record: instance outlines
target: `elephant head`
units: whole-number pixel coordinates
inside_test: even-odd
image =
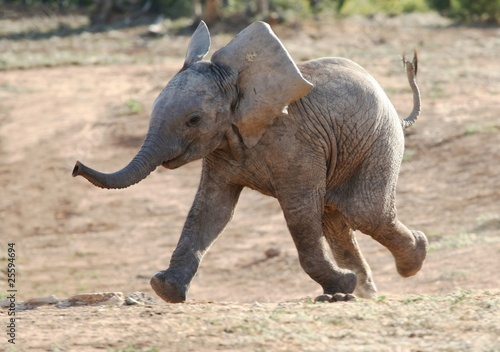
[[[267,24],[260,22],[254,23],[241,32],[227,45],[214,53],[210,62],[201,61],[210,49],[210,35],[204,22],[201,22],[191,38],[183,66],[180,72],[176,74],[159,95],[153,105],[148,132],[141,148],[129,164],[115,173],[105,174],[94,170],[77,161],[73,171],[73,176],[81,175],[95,185],[104,188],[124,188],[139,182],[146,177],[159,165],[172,169],[183,165],[191,161],[205,157],[224,144],[228,131],[236,131],[246,147],[250,148],[256,145],[274,118],[286,112],[286,107],[292,102],[309,93],[313,85],[305,80],[286,50]]]

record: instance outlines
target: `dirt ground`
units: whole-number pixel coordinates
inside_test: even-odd
[[[146,306],[56,308],[48,307],[16,312],[16,345],[9,344],[3,328],[0,345],[6,351],[197,351],[201,350],[298,351],[500,351],[500,282],[498,275],[500,260],[500,28],[457,27],[434,15],[411,15],[400,17],[355,18],[282,25],[274,29],[297,62],[324,56],[344,56],[361,64],[379,81],[403,117],[411,110],[412,98],[400,61],[400,52],[420,49],[419,81],[423,102],[422,118],[407,132],[406,149],[398,186],[398,210],[400,219],[410,227],[426,232],[430,242],[430,252],[422,270],[414,278],[399,278],[389,252],[364,234],[356,234],[373,272],[380,296],[376,299],[332,304],[311,303],[321,290],[301,269],[277,201],[245,189],[231,223],[206,256],[192,284],[187,304],[169,305],[159,300]],[[144,26],[98,33],[73,32],[66,36],[50,35],[50,19],[0,19],[0,225],[1,296],[6,297],[8,256],[6,243],[16,243],[16,301],[51,295],[64,298],[81,292],[140,291],[156,298],[148,279],[168,264],[199,181],[201,162],[194,162],[174,171],[159,168],[139,185],[120,191],[104,191],[79,178],[71,178],[71,169],[77,159],[101,171],[114,171],[125,165],[137,151],[147,128],[149,112],[156,95],[181,66],[189,36],[148,37]],[[213,37],[212,51],[227,43],[233,34],[218,34]],[[8,310],[1,309],[2,327],[8,323]],[[267,249],[279,249],[279,256],[266,258]],[[56,18],[60,25],[78,17]],[[31,36],[34,27],[43,35]]]

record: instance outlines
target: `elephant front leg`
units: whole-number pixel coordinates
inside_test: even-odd
[[[176,248],[172,255],[169,268],[154,275],[149,283],[157,295],[167,302],[173,303],[185,302],[190,283],[197,271],[203,257],[211,245],[222,231],[231,218],[242,188],[217,182],[204,170],[197,194],[184,226]]]
[[[325,297],[334,296],[328,300],[334,301],[341,300],[348,300],[352,298],[351,294],[355,289],[357,280],[355,274],[350,271],[339,268],[329,259],[323,239],[322,225],[323,199],[320,194],[315,194],[315,190],[302,195],[292,196],[288,196],[280,201],[286,220],[289,229],[297,249],[300,263],[305,272],[315,281],[321,285],[323,289],[324,295],[317,298],[319,300],[325,300]]]

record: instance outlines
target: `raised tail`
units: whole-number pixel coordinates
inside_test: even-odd
[[[402,126],[404,129],[409,127],[413,125],[419,116],[420,114],[421,105],[420,92],[416,82],[416,78],[418,65],[418,61],[417,52],[415,48],[414,52],[414,56],[412,62],[405,60],[405,56],[403,53],[403,64],[405,68],[410,86],[412,90],[413,96],[413,108],[410,114],[405,118],[401,120]]]

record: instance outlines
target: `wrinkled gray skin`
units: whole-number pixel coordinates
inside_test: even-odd
[[[301,266],[310,277],[321,285],[325,294],[348,294],[353,292],[362,297],[374,297],[376,290],[370,268],[364,259],[353,235],[353,229],[360,230],[385,246],[393,254],[399,274],[404,277],[415,275],[421,267],[427,252],[427,240],[422,232],[410,230],[396,218],[395,189],[404,147],[403,128],[415,122],[420,110],[420,96],[415,82],[416,60],[404,64],[413,93],[414,107],[411,115],[402,121],[378,83],[362,68],[354,62],[340,58],[325,58],[296,65],[268,25],[258,22],[246,28],[226,46],[215,53],[210,62],[201,61],[209,50],[210,37],[205,24],[201,23],[191,39],[183,69],[169,82],[154,104],[148,133],[141,149],[129,165],[114,174],[102,174],[77,162],[72,176],[81,175],[97,186],[105,188],[125,188],[142,180],[159,165],[172,169],[203,157],[203,169],[199,188],[168,268],[155,274],[150,283],[156,293],[167,302],[185,302],[188,289],[204,255],[230,220],[242,189],[248,187],[278,199],[297,249]],[[335,263],[330,260],[323,242],[323,236],[334,254]]]

